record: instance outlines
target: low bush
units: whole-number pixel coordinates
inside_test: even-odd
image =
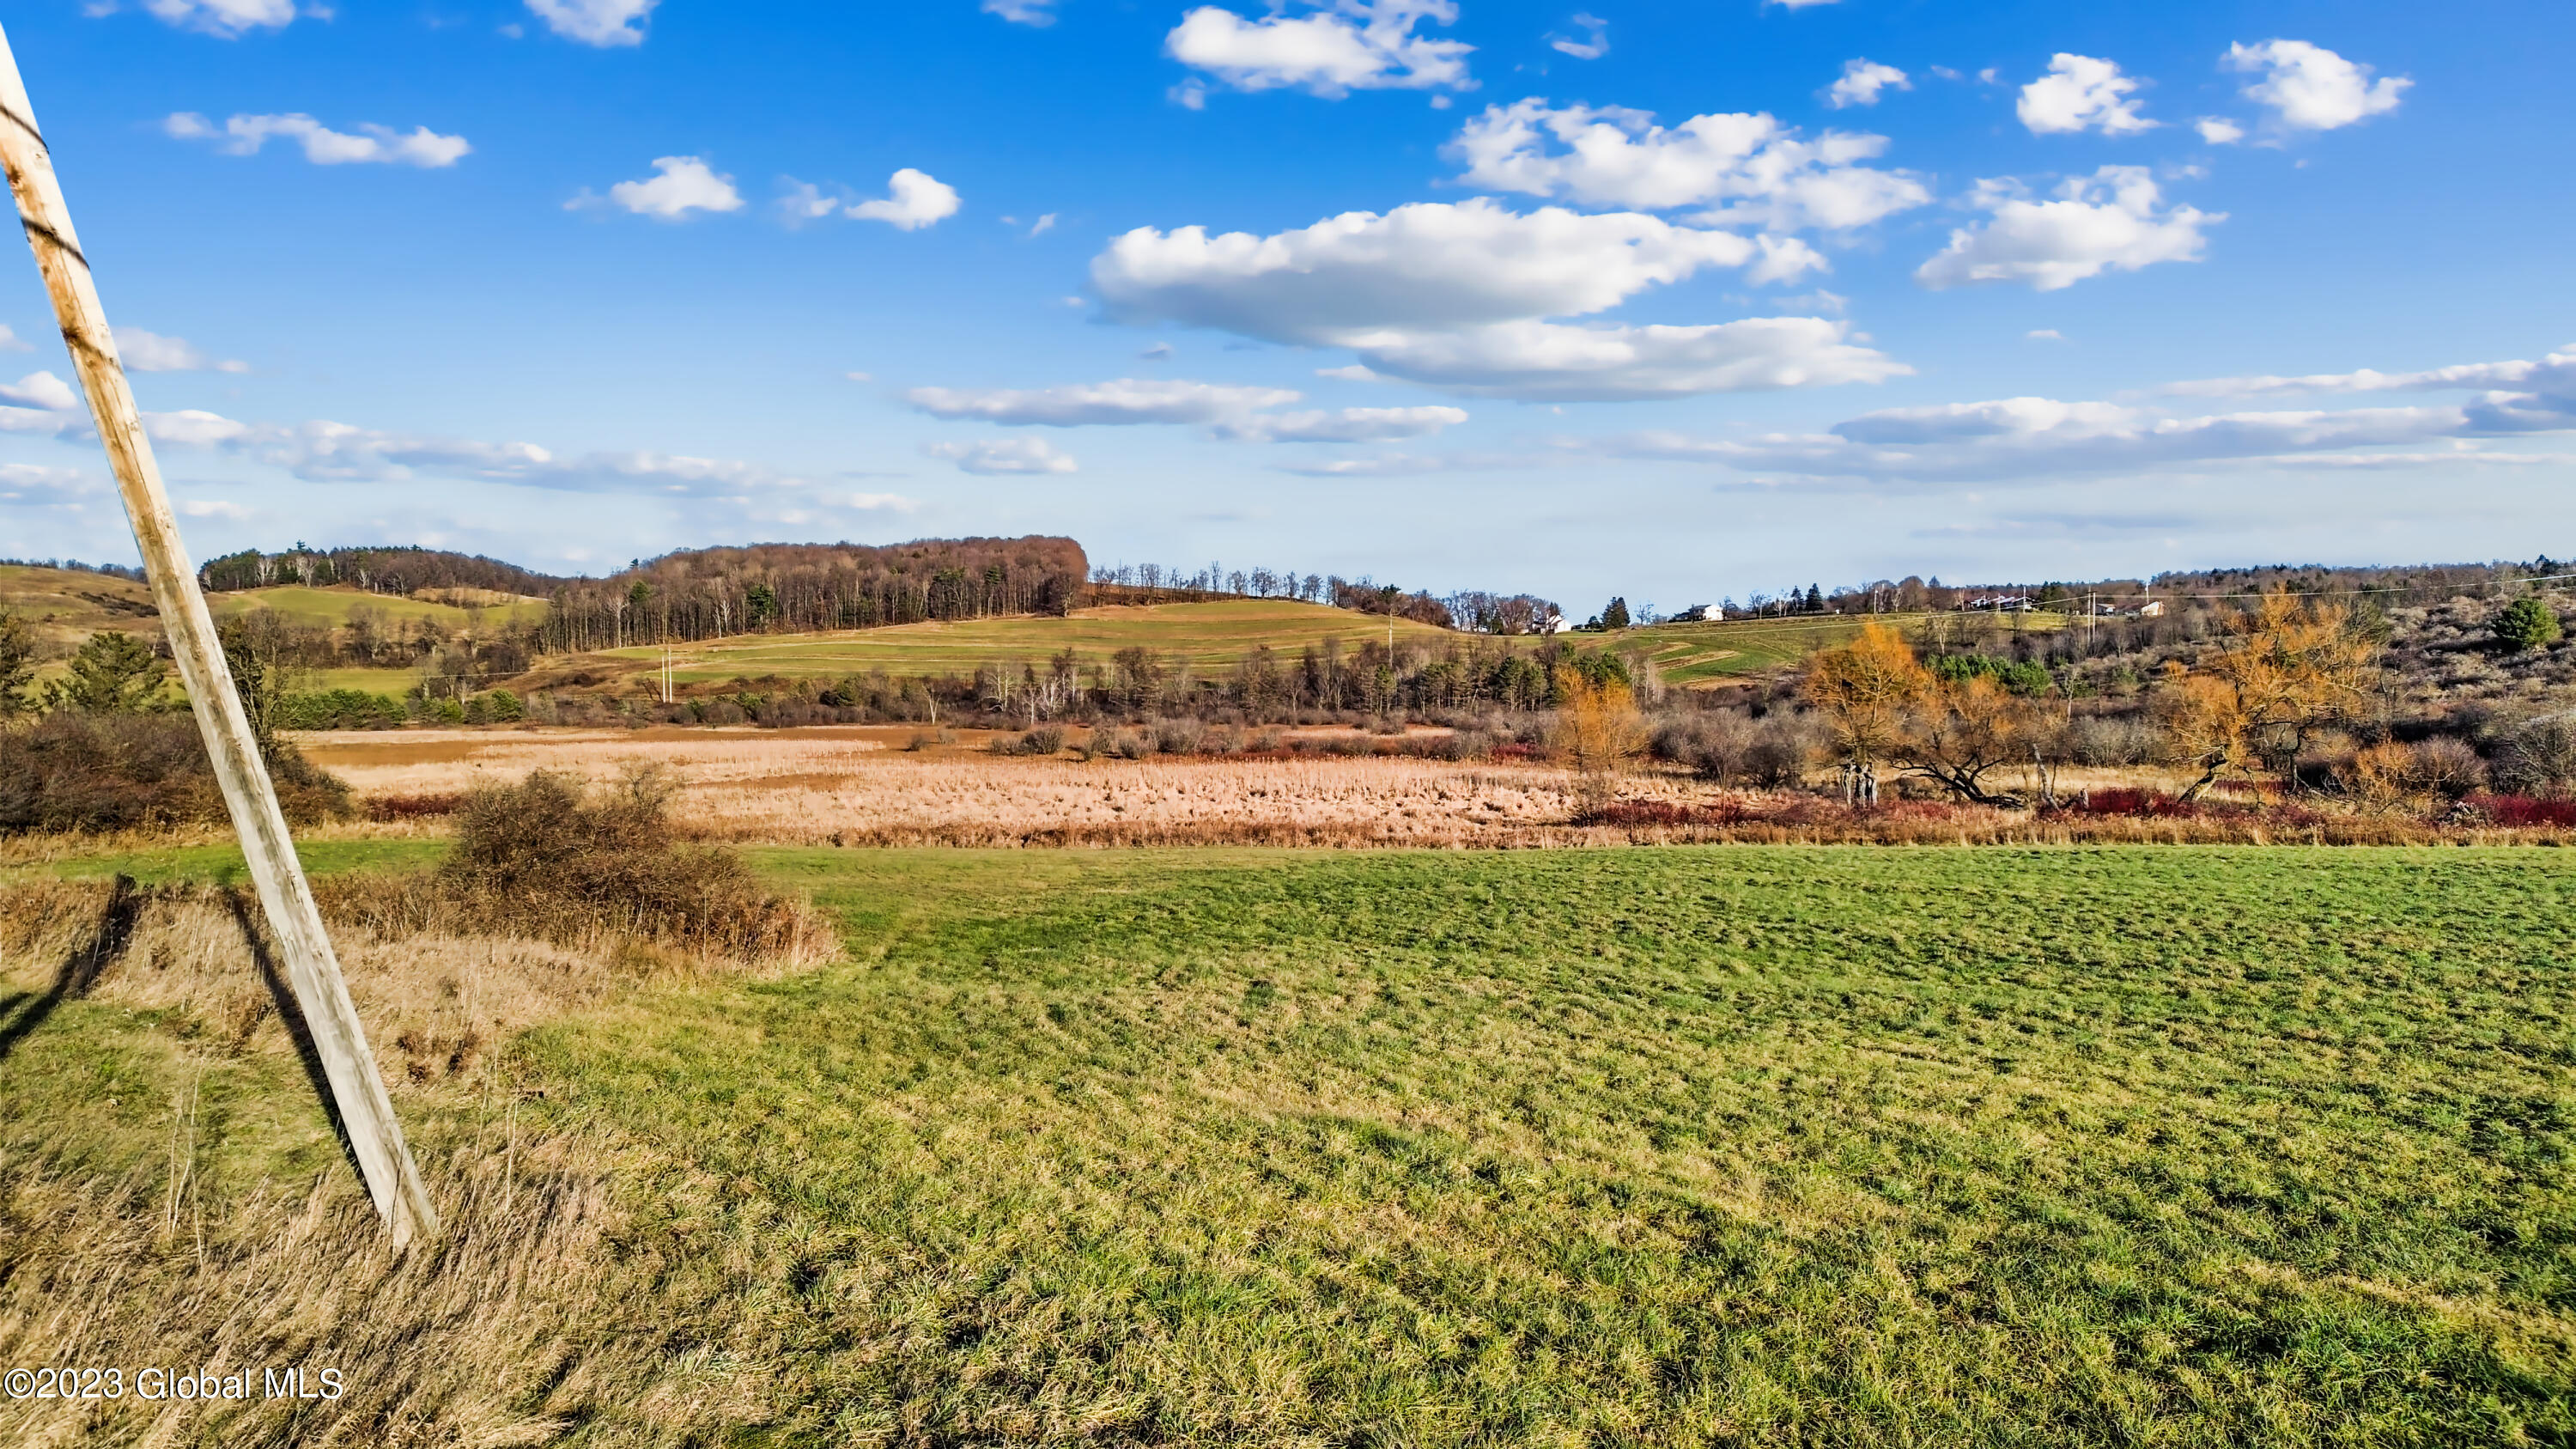
[[[2490,772],[2495,785],[2502,794],[2542,796],[2561,795],[2576,787],[2576,715],[2558,713],[2520,721],[2497,729],[2493,737],[2494,752]]]
[[[2137,716],[2094,716],[2075,719],[2066,731],[2065,745],[2067,757],[2077,764],[2100,767],[2136,766],[2154,763],[2162,752],[2165,739],[2151,720]]]
[[[658,772],[645,769],[608,790],[591,792],[577,778],[538,770],[516,784],[486,786],[467,795],[455,810],[457,844],[434,876],[383,878],[337,906],[354,913],[386,913],[388,933],[434,921],[483,933],[528,936],[574,945],[608,935],[635,937],[708,956],[744,959],[809,955],[829,933],[806,906],[770,893],[735,852],[680,840],[668,813],[673,788]]]
[[[1064,733],[1059,727],[1043,726],[1028,731],[1015,737],[1007,736],[997,738],[990,747],[993,753],[1007,755],[1054,756],[1064,749]]]
[[[230,819],[194,718],[188,714],[93,714],[56,710],[27,725],[0,730],[0,834],[100,831],[223,823]],[[278,741],[267,755],[268,770],[290,824],[305,825],[350,815],[349,786],[310,763],[293,745]]]
[[[414,794],[370,798],[365,802],[364,813],[371,822],[386,823],[451,816],[462,807],[465,797],[457,794]]]
[[[2552,827],[2576,826],[2576,799],[2545,799],[2516,795],[2470,795],[2462,802],[2491,824],[2513,827],[2547,826]]]

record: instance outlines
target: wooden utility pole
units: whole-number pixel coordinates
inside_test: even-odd
[[[5,32],[0,32],[0,158],[126,508],[171,649],[259,895],[351,1147],[396,1248],[436,1230],[437,1218],[395,1116],[308,885],[170,507],[155,459]]]

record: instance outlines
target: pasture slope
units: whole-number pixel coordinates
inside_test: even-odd
[[[1204,603],[1108,606],[1078,610],[1067,616],[1013,616],[961,621],[937,621],[831,633],[742,636],[675,647],[678,678],[703,683],[743,677],[842,678],[882,670],[893,677],[971,675],[980,667],[997,664],[1044,664],[1068,648],[1084,666],[1104,666],[1121,650],[1141,646],[1167,662],[1181,659],[1202,674],[1231,671],[1239,661],[1266,644],[1292,666],[1304,649],[1337,638],[1347,655],[1372,637],[1382,642],[1389,636],[1387,618],[1295,601],[1243,599]],[[1393,631],[1400,643],[1433,643],[1463,637],[1399,617]],[[657,647],[610,651],[608,656],[646,673],[660,667]]]
[[[1230,671],[1256,648],[1267,645],[1290,664],[1309,646],[1338,638],[1347,654],[1368,640],[1387,638],[1386,618],[1294,601],[1245,599],[1214,602],[1082,609],[1066,617],[1018,617],[914,624],[858,631],[746,636],[676,648],[675,677],[697,683],[768,677],[837,679],[881,669],[892,677],[969,675],[986,665],[1036,664],[1070,647],[1084,666],[1102,665],[1123,648],[1143,647],[1164,660],[1184,659],[1203,676]],[[1655,625],[1609,635],[1571,634],[1560,637],[1576,648],[1608,647],[1647,654],[1672,686],[1703,687],[1793,666],[1813,651],[1855,638],[1864,619],[1840,617]],[[1400,643],[1439,648],[1451,644],[1535,647],[1536,638],[1500,639],[1446,631],[1399,618],[1394,631]],[[659,670],[659,648],[639,647],[583,657],[586,661],[611,660],[638,674]],[[1926,615],[1885,615],[1883,622],[1916,629]],[[2036,631],[2061,626],[2063,620],[2040,614],[2023,625]]]
[[[99,1438],[205,1442],[833,1443],[2374,1446],[2567,1444],[2576,1433],[2576,981],[2560,928],[2576,905],[2576,858],[2558,850],[1875,850],[1726,847],[1561,853],[764,851],[843,924],[842,962],[770,982],[679,977],[519,1036],[482,1084],[395,1086],[449,1218],[449,1249],[393,1264],[366,1249],[366,1207],[274,1025],[196,1038],[158,1013],[70,999],[0,1063],[0,1362],[34,1362],[52,1324],[101,1361],[237,1364],[257,1349],[343,1370],[360,1391],[338,1404],[95,1405]],[[62,1408],[0,1403],[0,1439],[68,1426]],[[94,1285],[76,1301],[29,1298],[66,1280]],[[62,1228],[13,1218],[56,1200]]]
[[[823,633],[747,635],[677,647],[675,677],[684,684],[724,683],[739,678],[837,679],[881,670],[894,677],[969,675],[989,664],[1038,664],[1070,648],[1085,666],[1101,666],[1124,648],[1144,647],[1166,662],[1181,660],[1203,676],[1226,673],[1262,645],[1292,664],[1305,648],[1338,638],[1346,653],[1388,634],[1385,617],[1279,599],[1235,599],[1204,603],[1108,606],[1078,610],[1066,617],[1016,616]],[[1609,646],[1652,657],[1667,685],[1708,688],[1794,666],[1816,649],[1849,641],[1864,620],[1851,616],[1652,625],[1608,635],[1565,635],[1578,648]],[[158,637],[159,625],[144,585],[104,575],[0,565],[0,606],[40,620],[58,656],[98,629],[119,628]],[[433,620],[460,632],[532,624],[546,606],[538,600],[482,609],[352,589],[285,586],[210,595],[219,618],[268,608],[304,626],[339,627],[357,605],[377,609],[392,621]],[[571,671],[641,680],[660,670],[660,648],[646,646],[542,660],[522,684],[540,686]],[[317,685],[400,693],[412,680],[411,670],[333,670]],[[1493,641],[1397,619],[1394,632],[1399,642],[1428,647]],[[2044,630],[2065,626],[2057,615],[2035,615],[2016,621],[2021,628]],[[1915,632],[1928,615],[1885,615],[1883,621]],[[1525,638],[1503,642],[1526,649],[1538,641]]]

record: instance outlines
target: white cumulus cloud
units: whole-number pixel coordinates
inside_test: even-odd
[[[855,218],[882,221],[905,230],[923,229],[958,212],[961,200],[956,190],[915,168],[902,168],[891,174],[888,198],[863,201],[849,208],[848,214]]]
[[[156,18],[171,25],[229,39],[259,28],[283,28],[296,17],[294,0],[145,0],[144,9]]]
[[[185,339],[157,334],[138,328],[120,326],[113,328],[113,336],[122,364],[127,371],[154,372],[209,370],[237,373],[250,371],[247,364],[236,360],[215,360]]]
[[[528,9],[546,24],[555,35],[584,44],[600,47],[639,46],[645,38],[645,28],[658,0],[527,0]]]
[[[217,517],[232,521],[246,521],[251,515],[250,509],[236,502],[212,499],[188,499],[177,501],[178,511],[186,516],[201,518]]]
[[[924,446],[927,456],[953,461],[961,471],[977,475],[1070,474],[1079,469],[1076,460],[1038,437],[967,442],[937,442]]]
[[[1909,90],[1913,87],[1905,72],[1895,67],[1859,58],[1846,61],[1842,74],[1823,94],[1827,104],[1835,109],[1875,105],[1886,89]]]
[[[1665,210],[1688,206],[1710,207],[1705,220],[1757,224],[1780,230],[1853,228],[1931,201],[1929,189],[1909,174],[1855,165],[1883,153],[1888,141],[1883,136],[1832,132],[1811,140],[1767,114],[1723,113],[1696,116],[1671,128],[1657,126],[1651,114],[1623,108],[1552,107],[1541,98],[1488,108],[1465,125],[1447,152],[1466,166],[1462,180],[1480,187],[1569,200],[1586,205]]]
[[[2093,176],[2068,179],[2055,200],[2031,200],[2011,182],[1980,181],[1975,203],[1992,213],[1988,222],[1952,231],[1948,246],[1917,269],[1916,280],[1935,289],[1982,282],[2023,282],[2040,291],[2059,290],[2108,270],[2133,271],[2159,262],[2200,260],[2205,247],[2204,228],[2225,221],[2225,213],[2205,213],[2189,206],[2167,206],[2146,167],[2104,166]]]
[[[233,115],[219,127],[199,113],[181,112],[170,115],[162,125],[166,134],[180,140],[216,140],[218,150],[231,155],[257,154],[269,139],[281,138],[300,145],[307,160],[318,165],[377,163],[433,168],[449,167],[472,150],[463,136],[439,134],[422,125],[407,134],[378,124],[360,124],[353,133],[332,130],[306,114]]]
[[[2194,121],[2194,128],[2205,143],[2213,145],[2229,145],[2242,141],[2246,133],[2243,127],[2235,121],[2221,117],[2203,117]]]
[[[2370,117],[2395,111],[2412,80],[2401,76],[2374,78],[2373,68],[2306,41],[2275,39],[2254,45],[2234,44],[2220,62],[2227,68],[2257,76],[2243,88],[2245,96],[2270,109],[2274,126],[2283,131],[2323,131],[2352,125]]]
[[[887,198],[859,200],[844,187],[800,182],[789,177],[778,205],[780,216],[791,226],[837,215],[885,222],[907,231],[927,228],[959,211],[961,203],[958,191],[917,168],[902,168],[889,177]],[[1052,227],[1054,218],[1050,213],[1031,231],[1031,236]]]
[[[1277,343],[1347,347],[1368,371],[1477,395],[1562,399],[1675,396],[1707,391],[1872,380],[1904,369],[1879,353],[1848,342],[1842,325],[1817,319],[1771,318],[1695,327],[1567,325],[1546,320],[1604,311],[1653,286],[1680,281],[1708,268],[1741,268],[1755,281],[1790,280],[1822,264],[1813,251],[1793,238],[1751,237],[1672,224],[1633,212],[1586,215],[1551,207],[1523,215],[1481,198],[1460,204],[1415,203],[1384,214],[1351,212],[1300,230],[1269,235],[1141,228],[1116,239],[1093,263],[1092,281],[1110,316],[1117,320],[1211,327]]]
[[[2022,88],[2016,114],[2030,131],[2041,134],[2098,131],[2106,135],[2120,135],[2152,129],[2157,123],[2140,115],[2141,102],[2133,98],[2141,83],[2123,74],[2117,64],[2109,60],[2060,52],[2052,57],[2048,74]]]
[[[656,177],[617,183],[610,188],[609,201],[627,211],[664,220],[679,220],[696,211],[724,213],[738,210],[745,205],[730,176],[714,173],[705,160],[691,155],[655,158]],[[567,205],[576,207],[596,203],[595,198],[584,196]]]
[[[1279,4],[1257,21],[1211,5],[1190,10],[1166,39],[1167,55],[1242,92],[1294,87],[1325,98],[1338,98],[1354,89],[1470,89],[1474,84],[1467,73],[1468,44],[1414,34],[1420,22],[1453,23],[1458,12],[1454,0],[1304,0],[1305,14],[1290,14]]]
[[[51,412],[69,411],[80,406],[80,397],[68,383],[48,370],[25,375],[16,384],[0,384],[0,401],[15,407]]]
[[[1679,281],[1709,267],[1745,267],[1757,281],[1788,280],[1822,263],[1803,245],[1680,226],[1634,212],[1586,215],[1552,207],[1521,215],[1482,198],[1460,203],[1412,203],[1383,214],[1351,211],[1306,228],[1264,236],[1238,232],[1212,235],[1201,227],[1135,229],[1117,238],[1092,264],[1093,284],[1113,317],[1126,321],[1164,320],[1288,343],[1343,345],[1354,337],[1388,329],[1437,329],[1604,310],[1651,286]]]
[[[1579,12],[1572,17],[1570,24],[1586,33],[1581,39],[1553,34],[1547,37],[1552,48],[1575,59],[1592,60],[1601,58],[1609,53],[1610,47],[1607,38],[1607,21],[1589,14]]]

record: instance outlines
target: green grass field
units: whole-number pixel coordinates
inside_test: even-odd
[[[1652,625],[1626,631],[1616,636],[1623,647],[1645,648],[1667,685],[1690,687],[1794,667],[1816,650],[1842,645],[1857,637],[1864,622],[1881,622],[1916,638],[1932,615],[1913,613],[1875,616],[1838,616]],[[2064,616],[2037,613],[2011,618],[2004,626],[2045,633],[2065,626]],[[1961,627],[1988,628],[1993,621],[1975,618]]]
[[[1326,638],[1339,638],[1347,652],[1367,638],[1386,638],[1385,618],[1281,600],[1235,600],[1222,602],[1091,609],[1063,618],[1028,617],[911,625],[833,633],[750,637],[688,646],[678,654],[677,677],[699,683],[741,677],[840,678],[881,669],[893,676],[966,675],[994,663],[1038,663],[1070,646],[1085,664],[1102,664],[1122,648],[1142,646],[1166,658],[1185,658],[1201,672],[1225,672],[1256,647],[1267,645],[1289,660]],[[1855,638],[1862,619],[1839,617],[1659,625],[1602,635],[1562,635],[1577,648],[1611,647],[1648,653],[1669,684],[1688,687],[1789,667],[1813,651]],[[1480,639],[1398,620],[1398,640],[1434,646]],[[658,668],[659,650],[642,648],[607,652],[642,673]],[[2023,625],[2036,631],[2060,626],[2062,619],[2031,615]],[[1891,615],[1885,621],[1908,629],[1920,626],[1923,615]],[[1525,638],[1507,642],[1526,648],[1538,641]]]
[[[514,1133],[597,1140],[617,1164],[613,1281],[567,1316],[510,1401],[559,1416],[571,1443],[1155,1443],[1295,1445],[2518,1445],[2576,1437],[2576,969],[2563,946],[2576,865],[2563,851],[1731,849],[1503,853],[768,851],[759,858],[845,922],[846,963],[775,983],[669,989],[523,1038]],[[148,1020],[75,1001],[0,1065],[0,1162],[66,1158],[109,1179],[167,1154],[170,1042]],[[255,1054],[207,1070],[216,1201],[332,1170],[328,1138],[292,1065]],[[444,1161],[498,1108],[412,1098],[414,1140]],[[634,1343],[660,1344],[656,1382],[590,1382],[584,1364]]]
[[[841,678],[881,669],[894,677],[968,675],[984,665],[1002,663],[1042,664],[1068,647],[1087,665],[1105,664],[1119,650],[1141,646],[1166,659],[1183,658],[1200,671],[1226,671],[1256,648],[1266,644],[1293,662],[1305,647],[1336,637],[1349,652],[1367,638],[1386,639],[1386,618],[1284,600],[1244,600],[1209,603],[1111,607],[1083,610],[1066,617],[1015,617],[956,622],[934,622],[824,634],[758,636],[689,645],[680,651],[678,677],[694,682],[745,677]],[[1398,640],[1433,643],[1463,637],[1399,618],[1394,627]],[[659,649],[645,648],[610,652],[642,672],[658,668]]]

